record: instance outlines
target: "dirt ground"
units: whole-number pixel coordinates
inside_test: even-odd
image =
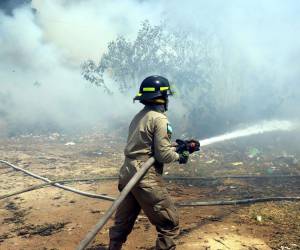
[[[291,140],[287,138],[286,142],[273,136],[268,144],[264,143],[268,138],[235,142],[206,148],[199,154],[194,155],[187,167],[174,164],[165,167],[165,176],[188,176],[192,177],[245,175],[268,176],[268,178],[227,178],[190,181],[166,180],[168,188],[175,202],[194,200],[207,201],[252,198],[271,196],[300,196],[300,177],[278,177],[278,175],[300,175],[299,154],[298,146],[286,147],[286,143],[291,146]],[[272,249],[289,250],[300,249],[300,202],[267,202],[248,205],[192,207],[178,207],[180,215],[181,232],[177,240],[179,250],[205,249],[262,250]],[[0,200],[0,249],[37,249],[41,250],[74,249],[110,206],[112,202],[84,197],[52,187],[47,187]],[[119,141],[119,137],[98,133],[73,137],[55,133],[45,136],[27,135],[0,140],[0,159],[6,160],[16,165],[53,180],[76,178],[108,176],[116,176],[123,159],[122,149],[125,141]],[[141,213],[124,247],[125,250],[140,249],[153,249],[156,235],[155,229]],[[42,183],[2,164],[0,164],[0,196]],[[65,184],[81,190],[117,197],[117,180],[109,180],[99,182],[71,183]],[[112,219],[99,234],[90,249],[106,249],[108,242],[108,229],[112,222]]]

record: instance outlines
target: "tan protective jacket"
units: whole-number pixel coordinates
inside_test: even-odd
[[[175,151],[175,147],[172,147],[169,131],[170,126],[167,118],[165,114],[155,110],[150,107],[146,106],[134,117],[130,125],[127,143],[124,151],[125,157],[125,161],[120,171],[120,182],[121,186],[124,186],[142,164],[144,162],[152,156],[156,159],[155,169],[150,169],[147,175],[151,176],[156,173],[161,175],[163,171],[163,163],[169,163],[179,160],[179,155]]]
[[[151,109],[151,107],[146,107],[139,112],[134,118],[131,123],[129,129],[129,133],[126,146],[124,152],[126,157],[133,159],[148,158],[152,156],[160,163],[170,163],[179,159],[179,155],[174,151],[174,147],[172,147],[170,139],[170,135],[168,129],[169,123],[167,118],[165,114]]]

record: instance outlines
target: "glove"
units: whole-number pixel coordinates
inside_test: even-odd
[[[180,164],[186,164],[188,161],[189,156],[189,152],[188,151],[184,151],[180,153],[179,154],[179,161],[178,159],[179,163]]]

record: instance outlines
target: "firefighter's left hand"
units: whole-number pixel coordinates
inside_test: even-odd
[[[178,159],[179,163],[180,164],[186,164],[188,161],[189,156],[189,152],[188,151],[184,151],[180,153],[179,154],[179,161]]]

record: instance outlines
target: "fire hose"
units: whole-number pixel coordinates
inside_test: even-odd
[[[58,187],[67,191],[68,191],[82,195],[93,198],[100,198],[105,200],[114,201],[114,199],[115,198],[104,195],[93,194],[88,192],[81,191],[67,186],[62,185],[56,182],[54,182],[50,180],[49,179],[35,174],[29,171],[16,166],[6,161],[0,160],[0,163],[3,163],[9,166],[18,171],[20,171],[28,175],[37,179],[39,179],[51,185]]]
[[[94,227],[86,236],[81,242],[78,247],[77,250],[85,249],[104,226],[115,211],[124,199],[134,186],[143,176],[154,163],[154,158],[152,157],[146,162],[145,162],[141,169],[135,174],[122,191],[117,199],[104,195],[99,195],[85,192],[69,187],[60,184],[58,183],[62,183],[80,181],[103,180],[107,180],[118,179],[115,177],[102,177],[89,179],[87,178],[78,179],[62,180],[52,181],[47,178],[40,176],[29,171],[16,166],[6,161],[0,160],[0,162],[9,166],[18,171],[20,171],[30,176],[41,180],[45,182],[45,183],[11,194],[0,196],[0,200],[14,195],[44,187],[50,185],[81,195],[93,198],[103,199],[105,200],[114,201],[110,208]],[[266,197],[262,198],[258,198],[237,200],[217,201],[189,201],[177,203],[176,205],[183,206],[201,206],[224,205],[228,205],[247,204],[256,202],[277,201],[300,201],[300,197]],[[171,177],[171,176],[165,179],[190,180],[208,179],[225,178],[258,178],[267,178],[272,176],[235,176],[213,177],[203,178],[205,177]],[[287,175],[285,176],[274,176],[277,177],[288,177],[297,178],[300,176],[291,176]]]
[[[163,178],[168,181],[184,181],[190,183],[194,181],[211,181],[221,179],[253,179],[286,178],[292,179],[295,178],[300,178],[300,175],[263,175],[265,176],[257,175],[229,175],[227,176],[213,176],[203,177],[195,176],[197,177],[179,176],[164,176]],[[29,187],[21,190],[3,195],[0,196],[0,200],[8,198],[17,195],[32,191],[50,186],[60,188],[62,187],[53,185],[55,183],[60,184],[64,183],[81,182],[90,182],[110,180],[118,180],[118,176],[102,176],[104,177],[82,178],[67,179],[55,180],[50,180],[47,182]],[[182,206],[190,206],[189,204],[193,203],[193,206],[223,205],[227,205],[231,204],[232,200],[228,201],[223,201],[195,202],[196,201],[178,203],[177,205]],[[4,160],[0,160],[0,162],[8,166],[13,168],[13,170],[0,174],[10,173],[14,170],[21,171],[27,175],[32,177],[36,176],[41,177],[37,179],[43,178],[43,177],[21,168],[14,165]],[[76,189],[69,190],[67,191],[73,192],[73,190],[77,190],[74,193],[92,198],[102,199],[107,200],[107,196],[103,195],[97,196],[99,195],[84,192]],[[256,202],[261,198],[255,198],[253,199],[246,199],[250,202]],[[236,202],[233,204],[241,204],[241,200],[233,200]],[[272,199],[273,202],[277,197],[268,197],[268,199]],[[282,197],[282,199],[289,200],[290,197]]]

